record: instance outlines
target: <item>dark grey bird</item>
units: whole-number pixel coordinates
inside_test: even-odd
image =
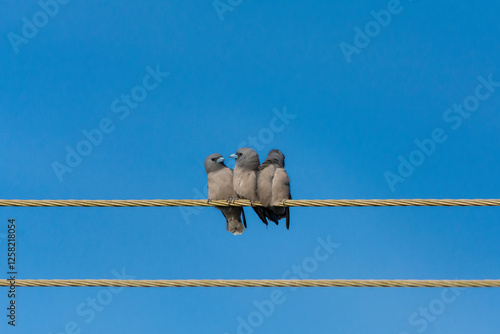
[[[234,169],[234,176],[233,180],[234,190],[238,197],[239,198],[247,199],[254,202],[259,200],[257,193],[257,170],[260,165],[259,157],[255,150],[245,147],[237,150],[237,152],[229,156],[236,159],[236,165]],[[260,207],[252,207],[261,220],[267,225],[268,223],[265,217],[264,208]]]
[[[283,203],[284,200],[291,199],[290,188],[290,183],[288,175],[285,169],[285,156],[280,150],[274,149],[269,152],[269,153],[265,161],[258,167],[257,174],[257,191],[258,197],[261,203],[265,208],[264,212],[266,217],[277,225],[278,225],[280,219],[286,218],[286,228],[289,229],[290,223],[290,216],[289,207],[280,207],[278,205]]]
[[[221,154],[216,153],[210,155],[206,158],[204,163],[207,174],[208,184],[208,192],[209,200],[228,200],[236,197],[233,187],[233,171],[224,164],[224,159]],[[227,230],[235,235],[241,235],[245,229],[246,223],[243,208],[235,206],[225,207],[217,207],[222,212],[227,222]],[[240,218],[243,217],[243,222],[245,222],[245,227]]]

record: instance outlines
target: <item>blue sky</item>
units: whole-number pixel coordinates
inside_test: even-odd
[[[1,13],[0,72],[1,199],[134,199],[205,198],[204,157],[216,152],[228,156],[241,145],[253,145],[263,161],[270,148],[284,151],[294,199],[387,198],[500,198],[500,136],[499,2],[360,1],[349,3],[334,1],[275,3],[230,0],[195,2],[176,1],[122,2],[43,0],[5,3]],[[7,218],[17,218],[18,278],[128,278],[145,279],[280,278],[301,275],[310,278],[383,279],[483,279],[500,277],[500,208],[292,208],[291,228],[264,225],[247,209],[248,229],[238,238],[225,231],[223,215],[211,208],[0,208],[0,247],[6,249]],[[1,333],[396,333],[499,333],[498,289],[243,289],[221,288],[175,289],[21,288],[18,292],[16,329],[6,324],[7,289],[1,288]]]

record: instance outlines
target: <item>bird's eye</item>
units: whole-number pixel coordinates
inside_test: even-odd
[[[212,158],[212,161],[216,161],[216,158]]]

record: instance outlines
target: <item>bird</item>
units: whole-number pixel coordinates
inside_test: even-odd
[[[236,197],[233,187],[233,171],[224,164],[224,159],[222,155],[218,153],[215,153],[208,156],[205,160],[204,165],[206,170],[208,182],[208,200],[228,200]],[[242,207],[234,206],[225,207],[217,206],[215,207],[220,210],[226,219],[227,225],[227,230],[235,235],[241,235],[245,229],[246,223],[244,212]],[[241,217],[242,217],[245,224],[242,223]]]
[[[236,165],[234,169],[234,175],[233,182],[234,190],[238,198],[248,199],[252,203],[259,200],[257,193],[257,178],[256,173],[260,163],[259,157],[256,151],[251,148],[245,147],[238,149],[237,152],[228,157],[236,159]],[[264,208],[260,207],[253,207],[254,210],[264,224],[268,225],[264,211]]]
[[[283,207],[278,205],[282,204],[286,199],[291,199],[290,188],[290,181],[287,173],[285,169],[285,156],[279,149],[272,149],[269,153],[265,161],[257,168],[257,193],[260,203],[265,207],[264,212],[266,217],[277,225],[278,225],[280,219],[286,218],[286,228],[289,229],[290,223],[290,216],[289,207]]]

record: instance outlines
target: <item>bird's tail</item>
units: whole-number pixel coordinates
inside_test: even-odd
[[[272,221],[277,225],[279,224],[279,220],[283,218],[287,217],[287,212],[286,208],[282,207],[274,206],[270,206],[272,207],[267,207],[264,209],[267,218]]]
[[[227,230],[235,235],[241,235],[245,229],[241,220],[239,219],[234,218],[230,218],[228,219],[227,220]]]
[[[274,222],[277,225],[279,225],[279,220],[286,218],[286,228],[289,229],[290,223],[290,214],[289,207],[283,208],[285,207],[272,206],[274,207],[267,207],[263,209],[263,211],[267,219]]]
[[[253,207],[253,208],[255,212],[261,220],[267,227],[268,223],[266,219],[266,213],[265,211],[266,209],[262,207]]]
[[[263,211],[265,215],[265,217],[269,220],[273,222],[277,225],[279,225],[279,219],[280,219],[275,213],[273,210],[273,208],[264,208]]]

